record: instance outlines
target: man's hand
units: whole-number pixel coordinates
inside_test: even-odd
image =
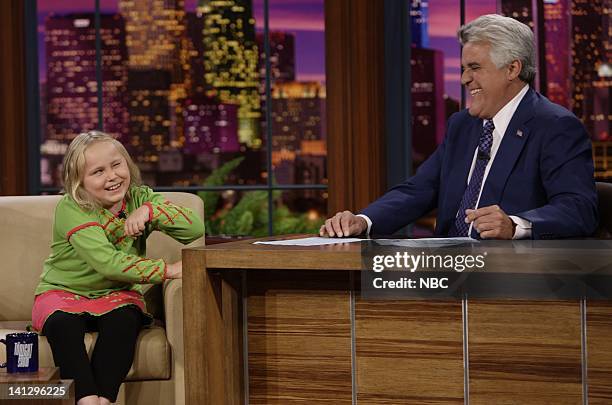
[[[483,207],[476,210],[466,209],[466,222],[469,223],[473,222],[473,226],[483,239],[512,239],[514,235],[515,227],[516,226],[506,213],[497,205],[493,205],[491,206]]]
[[[345,237],[362,234],[363,232],[367,230],[367,223],[365,219],[356,215],[349,211],[337,212],[333,217],[326,220],[324,224],[321,227],[319,233],[322,237],[328,236],[329,237]]]
[[[124,227],[125,235],[133,237],[141,236],[145,229],[145,225],[149,219],[149,208],[145,205],[140,207],[130,214],[126,220]]]
[[[166,273],[166,278],[169,279],[178,279],[182,278],[182,261],[180,261],[175,263],[169,264],[167,264]]]

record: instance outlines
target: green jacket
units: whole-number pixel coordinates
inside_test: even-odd
[[[97,298],[118,290],[133,290],[141,292],[139,284],[160,283],[165,279],[166,263],[161,259],[145,259],[146,239],[153,231],[162,231],[183,244],[191,242],[202,236],[204,232],[204,225],[201,219],[189,209],[177,206],[168,201],[160,194],[153,192],[148,186],[131,187],[126,196],[124,210],[127,216],[141,206],[148,205],[150,209],[150,219],[143,234],[138,237],[128,237],[124,235],[124,219],[114,215],[108,210],[103,208],[92,211],[86,211],[79,207],[71,197],[65,194],[56,207],[54,221],[51,254],[45,262],[40,282],[35,292],[36,295],[55,289],[67,291],[90,298]]]

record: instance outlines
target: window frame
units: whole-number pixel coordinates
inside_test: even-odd
[[[26,119],[29,124],[27,130],[27,139],[28,149],[27,154],[28,168],[28,192],[33,195],[53,193],[58,193],[61,189],[57,187],[42,187],[40,176],[40,144],[42,128],[40,128],[40,102],[38,68],[38,48],[37,27],[38,23],[37,8],[37,0],[25,0],[24,5],[24,15],[23,22],[26,35],[24,41],[26,68],[26,86],[28,97],[26,112]],[[274,207],[273,196],[273,191],[310,190],[328,190],[328,184],[289,184],[283,185],[273,184],[273,176],[268,175],[266,184],[245,186],[239,185],[205,186],[176,187],[172,186],[157,186],[153,188],[157,191],[173,191],[194,193],[201,191],[224,191],[228,190],[243,191],[266,191],[268,196],[268,227],[268,235],[273,236]],[[102,104],[103,100],[102,89],[100,19],[100,0],[95,0],[96,58],[96,79],[98,91],[98,130],[103,130]],[[265,85],[266,105],[271,106],[271,75],[269,25],[269,0],[264,0],[264,46],[266,66]],[[266,107],[265,114],[266,123],[265,130],[265,139],[269,139],[266,148],[266,167],[267,173],[273,173],[272,162],[272,132],[271,109]],[[329,152],[327,162],[329,167]]]

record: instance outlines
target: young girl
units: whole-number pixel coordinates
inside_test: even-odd
[[[134,357],[135,345],[141,327],[152,318],[147,314],[139,283],[162,283],[165,279],[180,278],[182,274],[182,262],[167,264],[161,259],[144,259],[147,235],[156,230],[166,233],[182,243],[188,243],[202,236],[204,229],[203,221],[189,209],[174,205],[147,187],[140,185],[140,173],[123,146],[109,135],[96,131],[79,134],[72,142],[64,158],[63,178],[65,194],[56,207],[50,256],[45,262],[33,309],[33,327],[47,336],[56,365],[60,368],[61,377],[75,379],[75,391],[78,404],[108,404],[115,401],[120,385],[130,369]],[[98,336],[90,363],[84,343],[84,334],[88,331],[98,331]]]

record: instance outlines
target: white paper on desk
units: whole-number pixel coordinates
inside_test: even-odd
[[[252,243],[255,244],[278,245],[291,246],[317,246],[344,243],[359,242],[365,239],[353,238],[339,238],[317,237],[306,237],[308,238],[290,239],[286,240],[266,241],[257,241]]]
[[[378,244],[384,246],[392,246],[418,248],[437,248],[454,246],[472,243],[479,243],[479,241],[475,239],[467,237],[456,237],[454,238],[432,238],[410,239],[373,239]]]

